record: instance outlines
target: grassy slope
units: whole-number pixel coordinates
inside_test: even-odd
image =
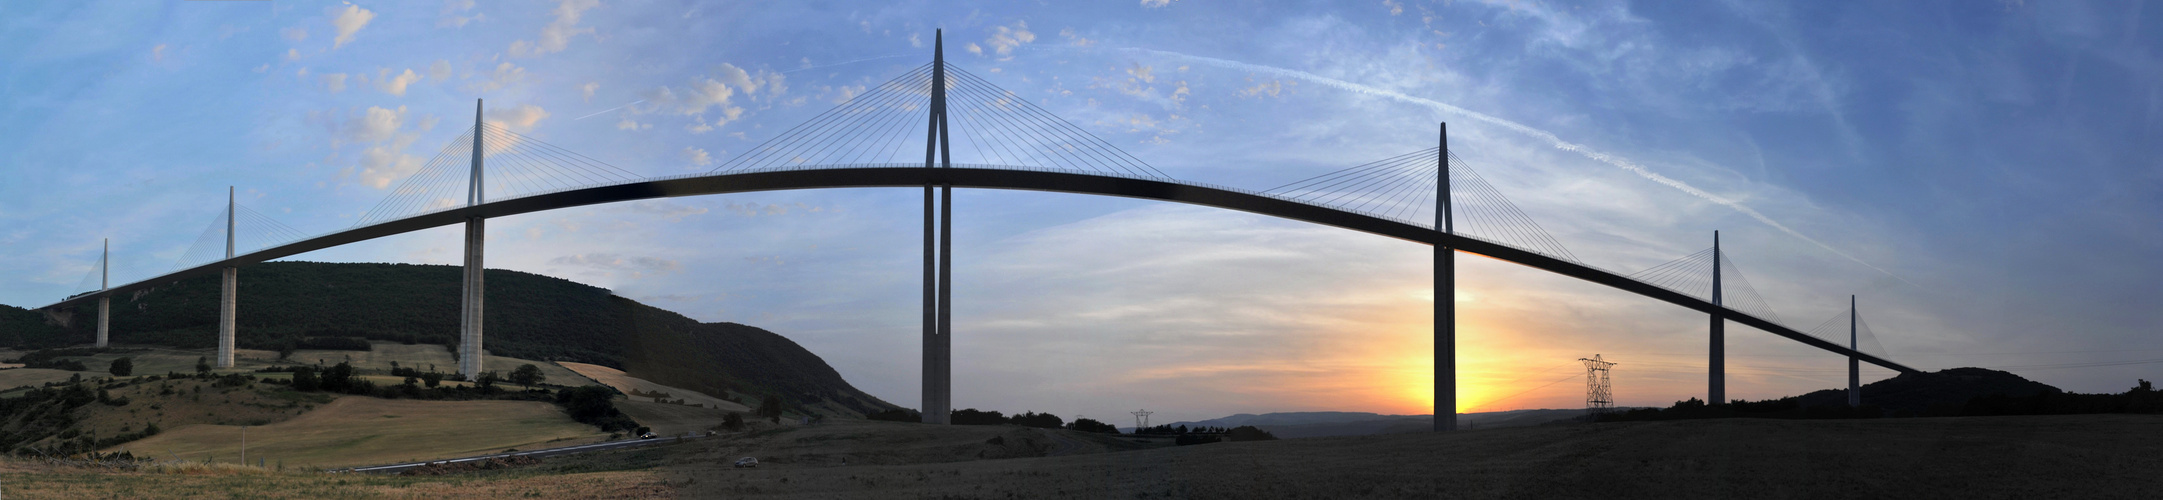
[[[575,422],[550,403],[510,401],[432,401],[392,400],[347,396],[293,418],[247,429],[250,461],[261,457],[290,466],[348,466],[460,457],[517,448],[531,448],[592,442],[606,437],[591,426]],[[156,436],[117,447],[159,458],[177,457],[195,462],[212,456],[221,461],[238,461],[240,431],[237,426],[199,424],[170,429]]]
[[[494,354],[526,359],[578,361],[617,367],[649,380],[708,393],[782,394],[793,399],[811,393],[821,400],[797,402],[850,415],[895,407],[855,389],[825,362],[788,339],[762,329],[731,323],[705,323],[609,294],[607,290],[564,280],[506,270],[489,270],[487,349]],[[250,266],[242,271],[239,341],[243,357],[257,357],[308,336],[361,336],[381,340],[408,340],[442,345],[453,342],[459,327],[457,315],[459,270],[456,266],[274,262]],[[114,300],[113,342],[207,349],[214,343],[219,286],[215,276],[167,282],[152,290]],[[43,325],[40,313],[18,309],[0,310],[0,346],[10,339],[34,339],[47,343],[86,343],[94,326],[94,304],[71,311],[75,320],[66,330]],[[302,352],[293,358],[336,360],[343,352]],[[449,372],[447,360],[437,360],[438,368]]]
[[[242,498],[279,499],[367,498],[674,498],[674,488],[653,471],[616,471],[561,474],[527,471],[481,476],[412,477],[291,472],[265,475],[185,475],[142,473],[105,473],[28,464],[0,467],[0,480],[10,498],[194,498],[217,499]]]

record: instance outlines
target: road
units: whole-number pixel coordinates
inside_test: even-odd
[[[634,439],[555,448],[484,455],[451,459],[343,469],[332,472],[348,472],[393,474],[424,465],[444,463],[460,463],[518,456],[533,457],[540,457],[668,444],[676,443],[678,436],[665,436],[652,439]],[[688,439],[697,439],[701,436],[689,434],[680,437]]]

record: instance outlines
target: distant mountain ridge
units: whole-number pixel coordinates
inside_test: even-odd
[[[486,270],[485,347],[492,354],[529,359],[575,361],[619,368],[636,377],[719,396],[731,393],[780,395],[789,401],[844,413],[866,414],[897,407],[854,388],[823,360],[787,338],[756,327],[732,323],[705,323],[612,294],[609,290],[561,279],[508,270]],[[290,350],[305,337],[355,337],[412,343],[453,345],[457,342],[461,269],[457,266],[365,263],[270,262],[240,270],[237,344],[243,349]],[[215,346],[219,277],[211,276],[176,280],[112,300],[112,342],[191,348]],[[0,341],[21,349],[90,343],[95,339],[96,304],[89,303],[58,315],[67,324],[51,326],[40,311],[0,307]],[[501,373],[511,367],[488,367]]]

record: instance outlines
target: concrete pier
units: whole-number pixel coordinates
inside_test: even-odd
[[[1455,370],[1455,352],[1454,249],[1440,243],[1433,245],[1434,272],[1432,288],[1434,297],[1434,374],[1433,431],[1449,431],[1457,428]],[[1445,122],[1440,125],[1438,159],[1437,228],[1446,234],[1454,234],[1449,178],[1447,130]]]
[[[483,348],[483,309],[485,293],[484,273],[485,218],[476,216],[466,220],[463,268],[460,341],[459,348],[459,372],[469,380],[476,380],[484,370],[485,352]],[[482,113],[482,101],[477,98],[469,190],[469,206],[476,206],[485,202],[484,149],[485,124]]]
[[[217,368],[232,368],[235,364],[237,297],[237,268],[228,266],[223,269],[220,309]],[[228,261],[235,256],[235,224],[237,216],[234,188],[229,185],[229,203],[226,221],[226,248],[225,256]]]
[[[1708,392],[1707,405],[1726,405],[1724,375],[1724,319],[1720,313],[1712,313],[1710,317],[1710,327],[1708,373]],[[1721,257],[1718,231],[1715,231],[1713,258],[1711,302],[1716,306],[1722,306]]]

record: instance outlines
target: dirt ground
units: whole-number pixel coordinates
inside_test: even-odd
[[[1217,444],[1043,457],[1042,444],[1012,446],[1031,429],[1007,427],[908,429],[911,425],[803,428],[720,442],[689,444],[663,470],[687,497],[821,498],[1047,498],[1862,498],[1982,496],[1997,498],[2158,498],[2163,489],[2163,416],[2092,415],[2074,416],[1822,421],[1729,420],[1581,425]],[[759,456],[758,469],[730,468],[737,456]],[[975,460],[972,453],[1004,450],[1017,458]],[[1004,437],[1008,446],[986,444],[989,437]]]

